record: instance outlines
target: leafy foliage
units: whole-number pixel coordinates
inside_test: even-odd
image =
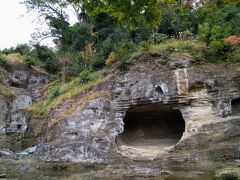
[[[195,24],[194,23],[193,16],[194,18],[194,12],[192,8],[183,4],[177,3],[176,1],[172,1],[168,3],[162,3],[163,11],[163,20],[159,28],[159,32],[167,35],[171,37],[177,37],[181,34],[179,33],[187,30],[192,31],[196,31],[194,27]]]
[[[161,22],[161,10],[157,0],[147,0],[149,1],[141,0],[126,1],[124,4],[122,0],[114,0],[116,1],[108,0],[104,1],[98,0],[84,0],[84,6],[87,10],[87,12],[91,14],[95,14],[103,12],[108,14],[113,17],[123,26],[127,26],[129,29],[134,30],[138,29],[143,23],[146,27],[150,27],[153,28],[158,26]]]
[[[0,66],[2,67],[6,67],[7,65],[7,63],[4,57],[4,55],[0,54]]]
[[[150,38],[153,43],[160,43],[167,39],[169,37],[167,35],[159,33],[152,35],[151,38]]]
[[[73,76],[80,76],[87,72],[91,73],[107,66],[114,66],[115,62],[120,63],[128,58],[135,51],[151,51],[160,47],[174,45],[167,50],[178,51],[199,56],[204,56],[192,46],[193,40],[197,38],[203,42],[200,50],[204,52],[205,58],[211,61],[222,59],[229,59],[233,62],[238,62],[239,48],[238,38],[240,34],[240,2],[228,0],[216,1],[203,1],[194,8],[193,4],[189,1],[165,0],[134,0],[130,1],[114,0],[107,0],[103,1],[99,0],[25,0],[25,5],[31,10],[37,11],[42,18],[47,21],[50,31],[47,33],[41,32],[40,38],[54,37],[54,41],[57,46],[57,50],[53,50],[43,46],[37,45],[31,48],[24,44],[17,47],[3,50],[4,54],[17,53],[21,54],[24,58],[24,62],[30,66],[39,66],[51,73],[57,73],[67,71],[66,76],[70,76],[68,79]],[[77,24],[71,25],[69,21],[69,6],[74,11],[78,20]],[[177,38],[182,39],[177,42],[183,42],[187,39],[191,44],[174,44],[171,38]],[[62,63],[59,54],[70,54],[72,55],[64,59],[66,63]]]
[[[111,52],[105,62],[106,65],[110,65],[117,61],[117,54],[113,52]]]
[[[211,2],[202,7],[198,9],[196,18],[199,23],[198,30],[199,39],[205,41],[210,48],[206,51],[207,55],[212,57],[212,59],[217,58],[223,59],[226,58],[227,54],[231,49],[228,42],[227,44],[224,39],[232,35],[240,35],[240,6],[239,2],[223,1],[222,2],[216,3]]]
[[[32,52],[32,58],[37,59],[35,60],[41,62],[43,68],[50,73],[55,73],[57,72],[59,68],[59,64],[57,60],[56,56],[53,51],[49,48],[45,46],[35,45],[35,48]]]

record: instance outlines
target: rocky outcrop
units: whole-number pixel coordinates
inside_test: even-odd
[[[30,115],[26,108],[29,106],[43,94],[35,91],[38,86],[40,90],[43,89],[43,85],[49,81],[49,76],[45,73],[38,71],[40,70],[33,69],[24,65],[9,64],[6,70],[1,68],[0,69],[0,75],[2,82],[0,85],[0,110],[0,149],[9,149],[13,151],[20,151],[29,145],[24,145],[24,138],[28,136],[28,131],[30,120]]]
[[[192,60],[181,58],[181,62],[175,63],[176,59],[172,62],[162,64],[162,62],[154,59],[149,60],[147,59],[136,62],[134,66],[129,66],[128,73],[120,72],[116,73],[107,81],[75,99],[75,102],[79,101],[88,94],[95,93],[103,91],[107,93],[80,106],[68,116],[57,123],[50,123],[48,128],[43,135],[40,142],[37,147],[36,156],[43,160],[54,161],[69,161],[85,163],[94,163],[123,161],[130,160],[153,160],[168,163],[194,162],[202,160],[216,160],[224,158],[238,158],[240,147],[238,143],[240,138],[240,114],[236,113],[232,114],[234,108],[238,107],[237,102],[233,107],[231,102],[236,99],[240,99],[240,78],[236,71],[236,66],[226,65],[217,65],[211,64],[190,66]],[[185,123],[185,129],[180,138],[174,145],[168,146],[162,142],[172,136],[168,133],[161,137],[153,136],[155,139],[150,139],[150,145],[152,149],[148,147],[149,137],[144,129],[139,129],[136,132],[136,138],[141,138],[138,145],[134,145],[130,142],[117,144],[117,138],[126,131],[126,115],[131,109],[136,108],[135,113],[142,112],[159,113],[166,112],[166,106],[170,113],[173,110],[179,110]],[[148,131],[154,131],[154,125],[161,129],[161,123],[157,123],[149,126]],[[58,115],[61,111],[52,110],[52,118]],[[64,102],[58,109],[66,107],[68,102]],[[162,147],[161,151],[151,150],[155,147]],[[149,109],[143,108],[146,104],[154,107]],[[167,133],[168,129],[174,136],[173,130],[164,128]],[[159,144],[151,144],[156,139]],[[161,117],[155,120],[161,122]],[[46,121],[51,122],[51,118]],[[136,119],[135,123],[139,123]]]

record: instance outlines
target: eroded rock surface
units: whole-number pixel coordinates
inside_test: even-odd
[[[39,95],[34,91],[35,87],[43,88],[43,84],[49,82],[49,76],[45,73],[39,71],[26,66],[22,65],[9,64],[7,68],[5,69],[0,68],[0,75],[1,79],[0,90],[0,149],[11,150],[15,152],[21,151],[29,145],[25,141],[25,137],[28,137],[28,130],[31,119],[31,116],[27,110],[27,107],[37,100]]]
[[[238,114],[232,115],[232,112],[236,112],[231,104],[232,100],[240,98],[240,78],[235,71],[235,66],[224,66],[211,64],[194,66],[189,65],[190,61],[182,59],[183,63],[181,66],[173,61],[170,68],[158,62],[151,61],[142,64],[140,63],[129,67],[128,73],[117,73],[111,77],[108,81],[103,83],[88,93],[102,91],[109,92],[104,96],[90,101],[76,109],[71,115],[55,123],[50,125],[43,135],[40,142],[37,147],[36,156],[43,160],[54,161],[71,161],[85,163],[115,162],[129,160],[152,160],[169,163],[173,163],[194,162],[202,160],[217,160],[223,158],[238,158],[240,146],[238,143],[240,138],[240,117]],[[126,111],[144,105],[151,105],[154,107],[155,103],[163,107],[170,106],[171,109],[180,111],[185,123],[185,128],[179,139],[174,143],[169,146],[164,146],[164,138],[169,138],[156,135],[152,140],[150,139],[151,143],[155,141],[157,145],[151,144],[151,149],[143,148],[149,141],[149,137],[146,136],[146,129],[137,129],[135,137],[129,137],[128,142],[117,143],[117,138],[125,132]],[[154,124],[147,130],[155,132],[154,128],[161,130],[159,123]],[[131,140],[135,141],[135,139],[141,137],[138,143],[140,147],[129,145]],[[66,102],[57,109],[61,109],[70,105]],[[52,114],[56,116],[61,112],[53,110]],[[175,135],[173,131],[166,134],[170,137]],[[52,122],[50,117],[46,122]],[[155,118],[157,122],[162,119]],[[148,111],[154,112],[153,108]],[[214,154],[215,150],[219,152]],[[135,122],[137,127],[137,119]]]

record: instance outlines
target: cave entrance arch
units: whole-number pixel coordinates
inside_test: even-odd
[[[126,111],[126,114],[123,120],[124,124],[124,129],[123,133],[116,138],[116,142],[120,151],[126,155],[130,154],[138,156],[155,156],[163,153],[169,150],[178,143],[182,136],[185,130],[185,122],[179,109],[177,109],[172,105],[165,105],[157,103],[153,103],[155,104],[140,105],[132,107]]]

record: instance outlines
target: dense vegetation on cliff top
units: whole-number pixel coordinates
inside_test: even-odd
[[[101,77],[114,68],[119,67],[126,61],[130,59],[137,54],[144,52],[169,54],[175,52],[195,58],[198,61],[204,59],[210,62],[223,61],[233,63],[240,62],[240,0],[202,0],[198,1],[184,0],[134,0],[130,1],[114,0],[25,0],[23,3],[28,7],[30,11],[37,11],[42,19],[48,23],[49,28],[49,32],[35,32],[33,35],[33,45],[21,44],[14,48],[1,50],[0,55],[0,66],[5,67],[12,61],[41,68],[55,76],[57,80],[47,86],[45,100],[35,105],[32,110],[36,116],[41,116],[45,114],[50,107],[54,107],[66,99],[75,95],[100,82]],[[55,49],[40,45],[41,41],[49,37],[54,38],[54,42],[57,48]],[[69,9],[75,12],[78,22],[73,25],[69,24]]]

